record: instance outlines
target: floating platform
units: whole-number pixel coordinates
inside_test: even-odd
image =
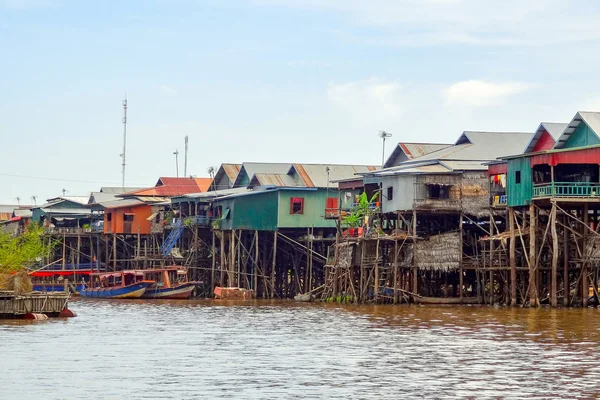
[[[215,299],[240,300],[251,300],[253,297],[253,291],[251,290],[235,287],[217,287],[214,289]]]
[[[48,317],[71,317],[76,315],[68,309],[69,293],[52,292],[48,293],[42,292],[31,292],[23,294],[16,294],[12,291],[0,291],[0,318],[19,318],[42,319],[41,315]]]

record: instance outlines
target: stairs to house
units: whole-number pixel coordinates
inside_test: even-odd
[[[165,257],[169,256],[177,241],[180,237],[184,229],[183,224],[181,219],[177,223],[172,226],[172,229],[162,246],[160,248],[160,253]]]

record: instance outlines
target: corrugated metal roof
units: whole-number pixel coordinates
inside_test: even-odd
[[[441,149],[451,146],[451,144],[445,144],[423,143],[399,143],[398,145],[401,147],[409,159],[411,159],[422,156]]]
[[[233,164],[228,163],[224,164],[221,164],[221,167],[227,175],[231,182],[234,182],[240,170],[242,165],[240,164]]]
[[[133,191],[144,189],[143,187],[101,187],[100,192],[100,193],[107,194],[120,194],[127,193]],[[97,193],[99,192],[94,192]]]
[[[252,190],[245,187],[238,188],[225,189],[214,191],[192,193],[186,194],[179,196],[173,197],[171,200],[173,204],[192,201],[194,200],[199,201],[209,201],[218,197],[227,196],[233,194],[243,193]]]
[[[554,148],[559,149],[563,148],[565,143],[568,139],[574,132],[580,123],[584,122],[596,135],[596,136],[600,137],[600,112],[577,112],[575,116],[564,130],[560,137],[556,142]]]
[[[340,180],[353,177],[357,174],[375,171],[378,167],[363,165],[349,165],[327,164],[293,164],[293,165],[289,172],[292,173],[295,171],[303,182],[306,187],[317,187],[321,188],[332,187],[337,187],[337,182]]]
[[[299,184],[294,180],[292,176],[285,174],[276,174],[258,173],[253,176],[250,183],[250,186],[269,186],[288,187],[292,187],[303,186],[303,184]]]
[[[289,170],[292,164],[288,163],[258,163],[250,162],[248,163],[243,163],[241,168],[234,182],[234,186],[240,185],[242,181],[242,177],[246,174],[249,180],[257,173],[280,174],[286,174]]]
[[[20,207],[17,205],[0,205],[0,213],[11,213],[16,209]]]
[[[57,203],[61,201],[61,200],[65,201],[69,201],[75,203],[83,205],[87,205],[89,200],[89,196],[60,196],[53,198],[47,199],[48,204],[49,203]]]
[[[484,171],[488,169],[487,165],[483,162],[479,161],[443,161],[442,163],[449,168],[454,171]]]
[[[452,160],[475,161],[491,161],[503,156],[517,154],[521,154],[533,133],[519,132],[477,132],[467,131],[462,134],[454,145],[405,162],[406,163],[416,162],[426,160]]]
[[[523,153],[527,153],[533,151],[533,150],[542,136],[544,132],[548,132],[555,142],[556,142],[568,125],[568,123],[556,123],[542,122],[539,126],[529,142],[526,147]]]
[[[451,143],[413,143],[401,142],[396,145],[393,151],[387,159],[383,167],[392,167],[394,162],[400,155],[400,153],[404,153],[408,160],[425,155],[430,153],[452,145]]]
[[[118,197],[144,196],[149,197],[172,197],[188,193],[193,193],[205,191],[210,186],[211,178],[184,178],[162,177],[157,181],[157,186],[134,191],[118,195]]]
[[[403,168],[391,170],[384,170],[376,175],[383,176],[397,175],[410,174],[416,174],[439,173],[447,173],[452,172],[451,169],[441,164],[432,164],[434,165],[411,166],[407,166]]]
[[[13,211],[13,215],[16,217],[25,217],[25,218],[33,216],[32,215],[32,211],[28,209],[16,209]]]
[[[375,175],[393,175],[395,172],[404,171],[408,168],[417,167],[421,167],[427,164],[440,164],[448,166],[449,169],[466,170],[485,170],[486,168],[483,164],[487,162],[493,161],[503,156],[514,154],[521,154],[522,150],[531,138],[532,133],[514,132],[478,132],[466,131],[460,136],[455,145],[435,151],[420,157],[405,161],[398,166],[384,169]]]
[[[116,200],[99,203],[97,204],[107,209],[135,206],[145,204],[144,202],[136,198],[127,198],[123,199],[124,198]]]
[[[91,210],[88,208],[41,208],[41,209],[45,214],[50,215],[87,215],[91,213]]]

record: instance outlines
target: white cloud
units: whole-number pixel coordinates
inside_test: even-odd
[[[478,80],[468,80],[455,83],[444,90],[444,94],[446,98],[447,104],[461,104],[473,106],[483,106],[491,104],[498,101],[504,97],[520,93],[530,89],[532,85],[520,82],[513,82],[497,83]]]
[[[393,81],[386,81],[376,78],[372,78],[367,80],[342,83],[329,83],[327,91],[327,96],[329,103],[340,109],[350,117],[361,123],[381,123],[387,121],[394,121],[400,118],[404,111],[403,88],[399,82]]]
[[[577,7],[567,0],[512,0],[496,1],[474,0],[372,0],[368,2],[361,0],[248,0],[257,5],[307,9],[315,12],[328,13],[343,17],[357,28],[370,27],[360,33],[347,28],[338,36],[363,37],[363,43],[382,46],[424,46],[454,43],[465,45],[522,46],[539,46],[595,40],[600,39],[600,32],[597,28],[598,12],[594,4],[581,4]]]
[[[169,86],[165,84],[163,84],[159,86],[160,90],[166,93],[171,95],[176,94],[177,94],[177,91]]]

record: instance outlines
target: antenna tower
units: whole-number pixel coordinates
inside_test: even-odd
[[[123,120],[122,118],[123,126],[123,150],[121,154],[120,155],[122,159],[122,186],[124,189],[125,185],[125,178],[126,156],[126,135],[127,129],[126,130],[127,121],[127,101],[126,96],[125,94],[125,98],[122,103],[123,105]]]
[[[187,169],[188,151],[188,137],[186,134],[185,139],[185,147],[184,166],[184,172],[183,176],[186,177],[187,177]]]

